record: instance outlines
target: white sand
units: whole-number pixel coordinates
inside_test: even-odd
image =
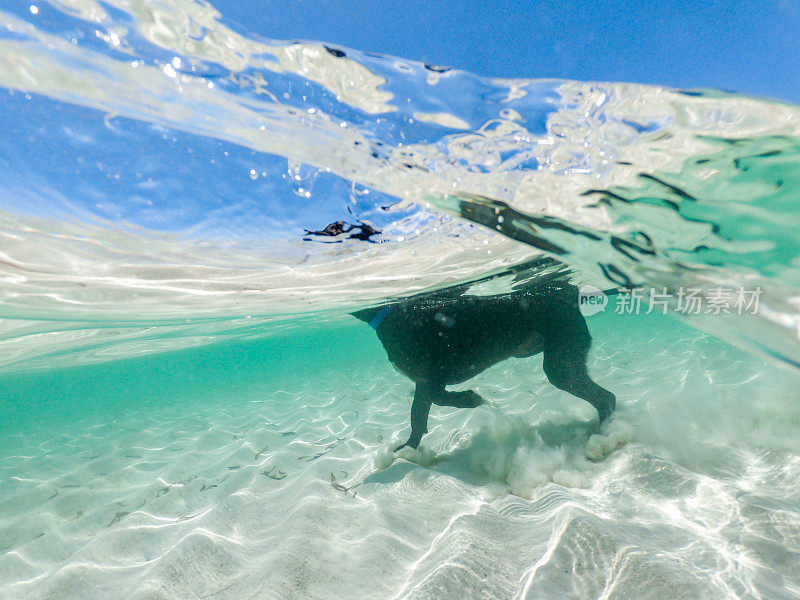
[[[544,383],[540,358],[504,363],[470,383],[493,404],[472,411],[435,408],[421,449],[391,456],[387,449],[407,436],[411,384],[378,359],[367,368],[303,371],[295,383],[160,409],[132,410],[113,421],[91,416],[55,431],[47,426],[5,436],[0,451],[0,599],[53,599],[486,598],[787,599],[800,597],[800,399],[794,377],[717,341],[659,319],[632,321],[629,329],[613,331],[614,319],[593,316],[590,323],[597,342],[591,367],[598,381],[618,394],[619,414],[603,431],[592,435],[591,408]],[[359,484],[349,493],[336,488]]]

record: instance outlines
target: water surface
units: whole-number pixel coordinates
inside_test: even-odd
[[[315,43],[262,40],[231,27],[211,5],[196,2],[56,0],[42,5],[17,4],[0,9],[0,425],[0,598],[456,598],[797,598],[800,531],[799,263],[800,107],[708,90],[676,90],[632,84],[486,79],[457,70]],[[587,320],[594,339],[589,373],[617,396],[618,414],[598,432],[592,407],[548,385],[538,357],[502,362],[457,389],[475,389],[491,402],[474,410],[436,408],[420,450],[389,451],[407,436],[412,383],[393,370],[373,332],[348,312],[421,292],[481,279],[470,293],[488,295],[507,289],[511,278],[485,279],[542,254],[569,266],[574,284],[639,290],[645,302],[638,315],[622,309],[624,292]],[[336,236],[313,235],[338,220],[361,228]],[[736,292],[758,292],[758,307],[736,310]],[[696,312],[681,302],[690,289],[701,302]],[[667,300],[648,311],[651,292]]]

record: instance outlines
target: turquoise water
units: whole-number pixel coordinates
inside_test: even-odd
[[[180,1],[135,3],[75,0],[0,9],[0,598],[9,598],[769,598],[800,598],[800,513],[799,272],[800,107],[712,91],[683,91],[631,84],[485,79],[463,72],[315,44],[260,40],[233,30],[211,6]],[[391,452],[407,438],[414,384],[394,369],[374,331],[349,312],[468,282],[468,295],[490,297],[532,282],[508,270],[543,254],[568,266],[576,287],[613,291],[605,310],[585,317],[593,338],[588,373],[618,398],[614,417],[600,427],[593,407],[547,383],[540,356],[502,361],[452,390],[477,390],[487,403],[472,410],[434,406],[421,447]],[[365,238],[313,234],[338,221],[372,227]],[[736,292],[758,295],[757,305],[736,309]],[[700,311],[687,310],[687,295],[700,301]],[[627,311],[638,292],[644,308]]]

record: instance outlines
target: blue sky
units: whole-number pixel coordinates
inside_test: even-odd
[[[274,39],[319,40],[369,52],[375,52],[464,69],[487,76],[591,80],[654,83],[683,88],[709,87],[800,102],[800,0],[738,0],[716,1],[657,0],[634,2],[623,0],[521,2],[473,0],[458,2],[408,0],[404,1],[345,2],[341,0],[209,0],[236,29]]]

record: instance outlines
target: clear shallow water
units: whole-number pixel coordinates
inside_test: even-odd
[[[798,344],[798,107],[713,92],[685,92],[645,86],[554,81],[494,81],[451,70],[319,45],[260,41],[234,32],[210,6],[194,3],[70,2],[3,8],[0,14],[0,199],[0,386],[3,396],[0,487],[0,598],[358,597],[793,598],[800,595],[796,566],[800,560]],[[544,251],[571,265],[574,281],[609,288],[631,283],[672,293],[671,309],[681,288],[699,288],[707,303],[716,287],[762,289],[758,314],[702,314],[685,318],[605,313],[587,318],[595,341],[589,365],[593,377],[618,395],[618,416],[598,434],[591,428],[592,408],[546,384],[539,358],[503,362],[468,383],[492,403],[472,411],[436,408],[421,449],[394,460],[389,450],[407,433],[411,383],[392,369],[372,331],[346,313],[387,299],[487,276]],[[380,231],[370,241],[303,235],[340,219],[355,224],[361,218]]]

